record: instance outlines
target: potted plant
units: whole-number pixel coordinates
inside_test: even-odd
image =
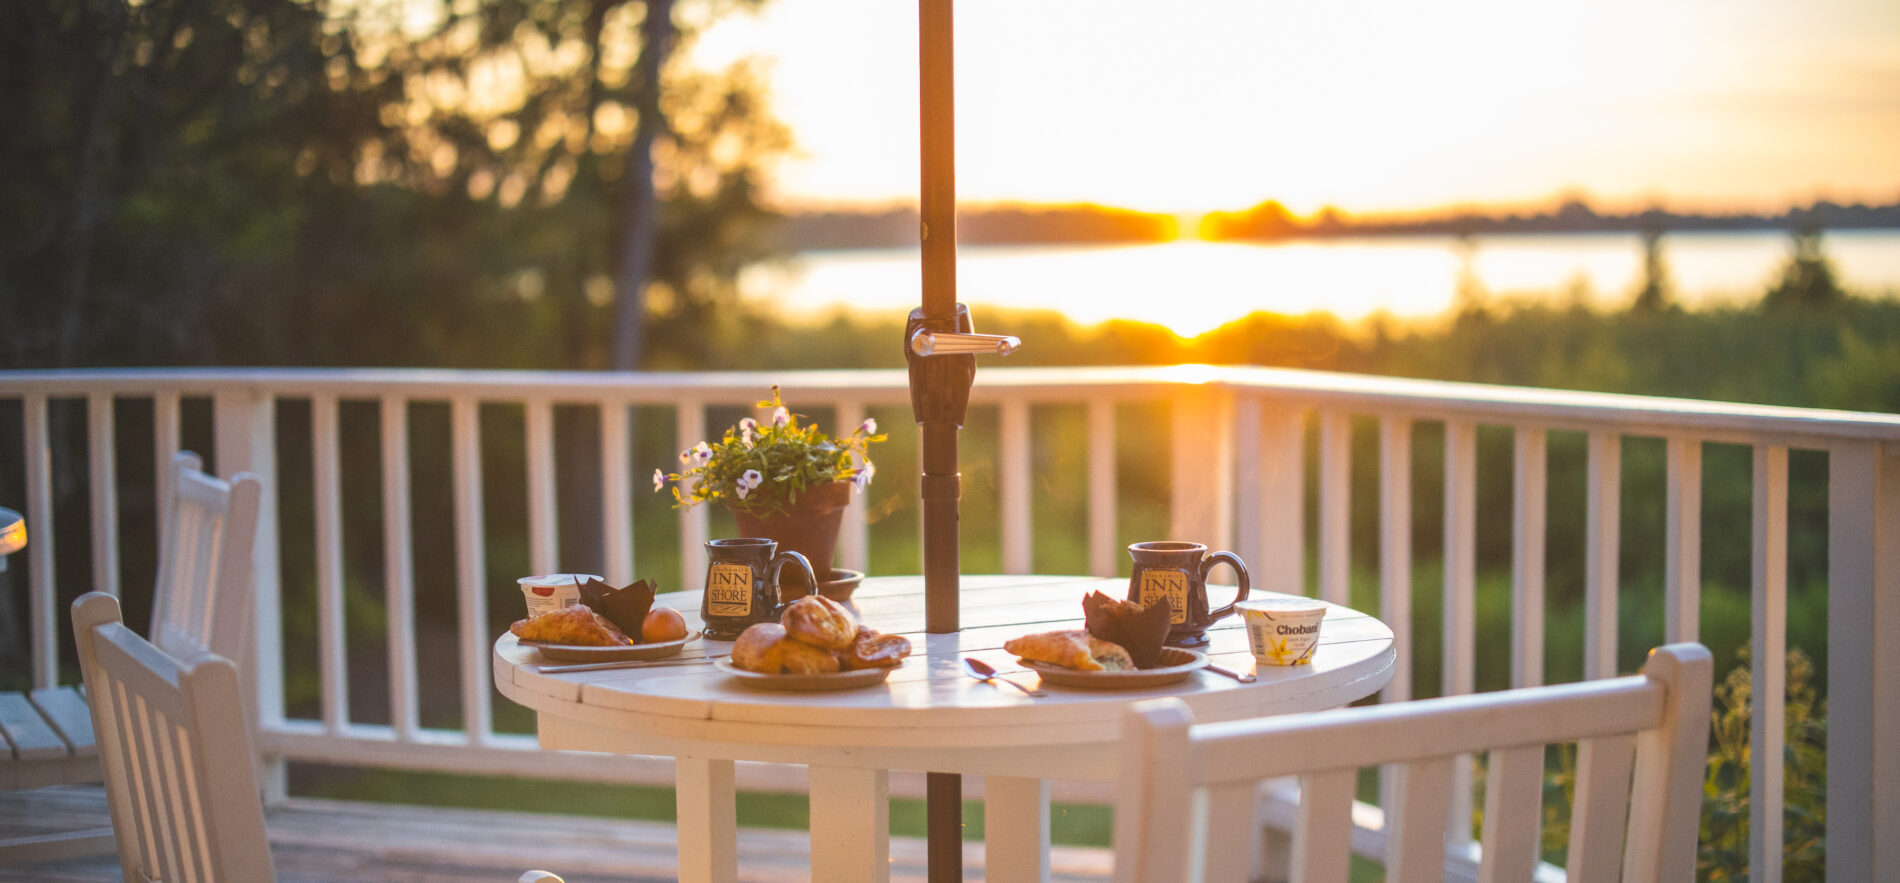
[[[852,493],[866,488],[876,470],[868,455],[869,445],[886,440],[869,418],[846,436],[831,437],[803,416],[794,414],[782,403],[779,386],[773,385],[771,398],[756,405],[772,412],[765,424],[749,417],[728,428],[717,443],[702,442],[679,454],[679,472],[654,471],[655,492],[670,488],[677,508],[712,502],[723,504],[733,513],[740,535],[773,538],[782,548],[803,553],[822,582],[819,591],[840,601],[847,598],[863,575],[831,568],[842,513]],[[788,572],[791,582],[781,588],[786,601],[813,590]]]

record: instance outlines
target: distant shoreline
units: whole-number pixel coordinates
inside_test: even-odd
[[[1582,201],[1571,201],[1547,212],[1499,214],[1449,212],[1428,216],[1354,216],[1328,208],[1308,217],[1298,217],[1277,202],[1266,202],[1244,211],[1211,213],[1199,217],[1200,230],[1181,230],[1177,216],[1091,205],[966,207],[959,211],[958,241],[969,244],[1141,244],[1196,238],[1212,241],[1267,242],[1417,235],[1477,236],[1482,235],[1621,233],[1652,235],[1687,232],[1790,232],[1796,230],[1900,230],[1900,202],[1884,205],[1845,205],[1822,201],[1780,213],[1694,214],[1657,210],[1620,214],[1599,214]],[[878,210],[788,213],[778,227],[777,245],[788,251],[915,247],[919,218],[914,208],[901,207]]]

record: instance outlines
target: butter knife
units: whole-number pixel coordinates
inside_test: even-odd
[[[544,664],[538,668],[538,672],[544,674],[554,674],[632,668],[703,664],[727,657],[674,658],[655,660],[625,660],[548,666]]]

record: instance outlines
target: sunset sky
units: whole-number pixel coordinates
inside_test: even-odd
[[[1900,198],[1900,1],[1610,0],[1560,4],[1499,0],[1443,0],[1431,3],[1190,0],[1169,4],[1076,0],[961,0],[957,5],[958,190],[961,201],[1089,202],[1176,213],[1242,208],[1273,198],[1305,213],[1330,203],[1355,212],[1402,211],[1454,205],[1544,206],[1560,195],[1585,194],[1608,209],[1662,203],[1678,210],[1775,209],[1818,198],[1887,202]],[[792,127],[800,152],[777,168],[776,195],[786,206],[912,202],[917,192],[916,4],[910,0],[770,0],[757,16],[739,12],[713,28],[694,52],[702,65],[754,54],[768,60],[774,110]]]

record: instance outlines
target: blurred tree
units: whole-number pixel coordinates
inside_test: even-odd
[[[1791,215],[1792,255],[1783,270],[1781,281],[1765,295],[1762,306],[1769,309],[1818,308],[1838,305],[1845,295],[1835,281],[1831,266],[1823,252],[1823,229],[1821,213],[1814,211],[1793,211]]]
[[[0,144],[0,311],[9,320],[0,340],[0,361],[15,367],[211,362],[221,355],[212,335],[213,315],[249,304],[246,291],[271,290],[292,257],[309,205],[324,203],[331,181],[350,181],[355,142],[379,129],[373,103],[379,84],[356,78],[356,58],[316,5],[265,0],[129,3],[116,0],[0,3]]]
[[[1668,277],[1667,262],[1662,249],[1662,241],[1665,231],[1666,215],[1658,208],[1651,208],[1641,215],[1641,238],[1644,256],[1644,281],[1633,304],[1633,309],[1639,312],[1654,313],[1674,308],[1671,297],[1671,283]]]
[[[766,235],[774,216],[756,202],[758,166],[789,145],[785,129],[764,109],[762,84],[749,63],[709,74],[672,61],[719,14],[756,0],[513,0],[476,4],[442,0],[433,26],[417,39],[357,30],[364,49],[382,49],[381,66],[406,76],[410,88],[384,111],[409,123],[387,147],[395,162],[385,172],[422,191],[459,194],[506,210],[508,235],[520,243],[519,272],[532,274],[556,317],[556,367],[633,369],[649,361],[640,352],[644,336],[677,348],[711,333],[719,308],[732,305],[738,269],[771,254]],[[644,334],[649,312],[666,335]]]

